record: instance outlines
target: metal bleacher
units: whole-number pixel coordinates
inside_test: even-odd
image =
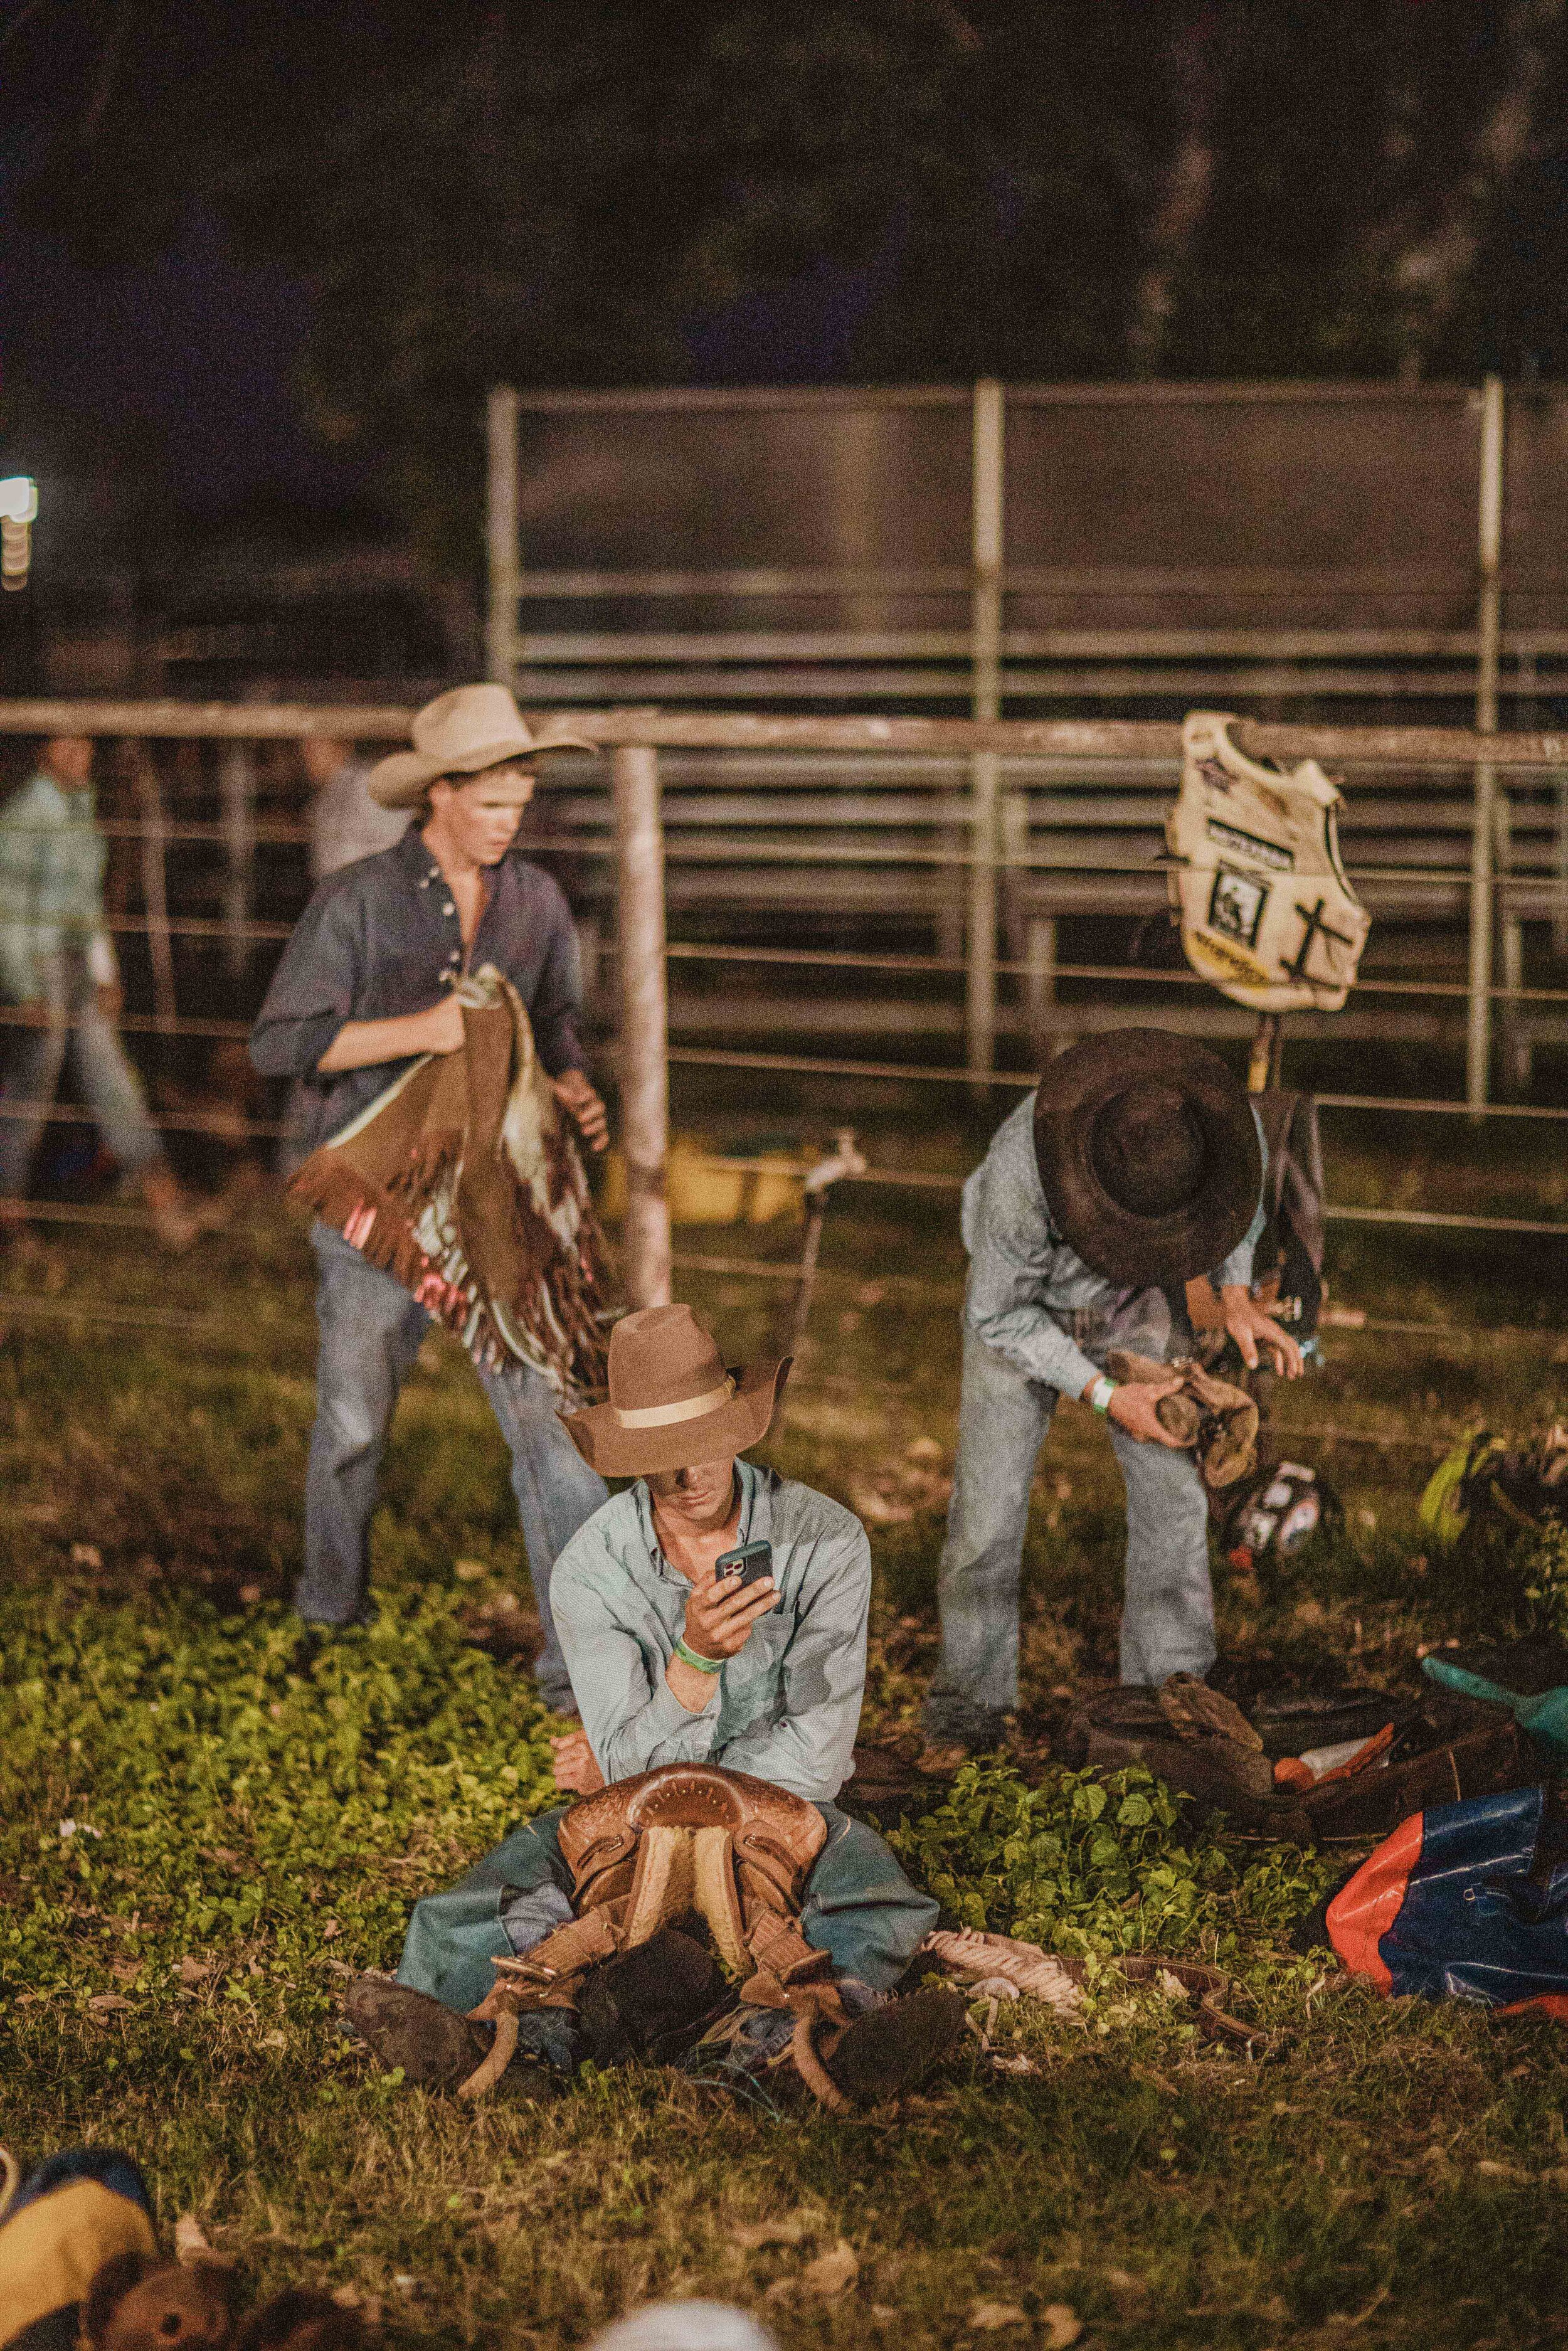
[[[1550,726],[1567,690],[1568,396],[1490,385],[1132,385],[492,394],[490,412],[490,666],[530,705],[1026,716],[1178,716],[1197,706],[1267,718]],[[1033,1048],[1151,998],[1131,956],[1136,926],[1166,904],[1162,821],[1177,779],[1172,761],[817,751],[675,751],[661,763],[672,928],[689,953],[672,971],[672,1027],[689,1039],[865,1036],[912,1052],[960,1035],[973,1067],[1010,1035]],[[1342,841],[1354,881],[1375,918],[1360,994],[1333,1025],[1337,1037],[1445,1045],[1466,1032],[1462,978],[1509,991],[1500,1022],[1512,1079],[1538,1044],[1568,1042],[1564,1007],[1522,994],[1528,969],[1568,953],[1568,770],[1524,778],[1364,764],[1346,772]],[[610,908],[608,791],[561,771],[549,794],[562,841],[575,848],[590,948]],[[1197,989],[1161,1004],[1160,1017],[1207,1034],[1239,1033],[1247,1017]],[[811,952],[841,958],[831,987],[800,961]]]

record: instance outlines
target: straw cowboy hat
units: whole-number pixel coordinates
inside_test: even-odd
[[[396,810],[414,807],[430,783],[443,777],[469,777],[501,763],[528,759],[546,750],[568,747],[591,752],[597,746],[549,721],[536,734],[531,732],[508,688],[493,683],[457,687],[436,698],[414,716],[410,728],[413,748],[384,757],[371,771],[367,784],[371,796],[384,807]]]
[[[1035,1153],[1048,1208],[1065,1239],[1088,1266],[1120,1285],[1172,1286],[1217,1269],[1245,1235],[1258,1206],[1262,1178],[1261,1149],[1251,1105],[1243,1086],[1217,1056],[1184,1038],[1156,1029],[1127,1029],[1086,1039],[1051,1061],[1037,1091],[1034,1122]]]
[[[686,1304],[674,1304],[635,1311],[616,1324],[611,1337],[608,1369],[609,1402],[563,1416],[563,1424],[585,1460],[603,1476],[640,1476],[717,1461],[744,1451],[762,1438],[772,1420],[791,1358],[766,1361],[727,1371],[713,1336]]]

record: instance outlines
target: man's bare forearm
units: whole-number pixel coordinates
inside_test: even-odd
[[[459,1015],[455,1037],[449,1044],[432,1015],[456,1014],[458,1008],[444,1001],[416,1014],[368,1020],[350,1020],[343,1026],[316,1066],[322,1074],[333,1074],[406,1058],[424,1052],[448,1050],[462,1039]]]

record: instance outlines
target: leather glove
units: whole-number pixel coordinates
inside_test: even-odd
[[[1179,1374],[1182,1387],[1160,1400],[1155,1408],[1161,1424],[1181,1445],[1196,1451],[1203,1482],[1212,1489],[1224,1489],[1251,1472],[1256,1464],[1259,1412],[1256,1401],[1243,1390],[1213,1375],[1190,1357],[1166,1364],[1127,1350],[1109,1350],[1105,1362],[1113,1378],[1145,1384],[1161,1383]]]

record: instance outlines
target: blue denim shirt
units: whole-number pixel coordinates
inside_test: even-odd
[[[848,1510],[804,1485],[741,1460],[739,1542],[764,1538],[773,1546],[772,1573],[782,1597],[717,1676],[704,1711],[693,1715],[671,1691],[664,1677],[693,1587],[661,1553],[644,1481],[613,1497],[587,1520],[554,1562],[549,1605],[591,1745],[608,1782],[675,1761],[706,1761],[749,1773],[813,1802],[830,1802],[850,1774],[863,1690],[872,1563],[866,1531]]]
[[[1082,1395],[1098,1369],[1064,1325],[1087,1313],[1119,1316],[1136,1295],[1089,1268],[1062,1237],[1053,1223],[1041,1184],[1032,1136],[1036,1094],[1031,1091],[996,1133],[986,1158],[963,1187],[962,1234],[971,1262],[964,1308],[967,1329],[1030,1377],[1073,1396]],[[1216,1287],[1250,1282],[1254,1249],[1264,1222],[1261,1196],[1248,1233],[1211,1278]]]
[[[408,1057],[331,1075],[319,1074],[318,1063],[346,1023],[411,1015],[430,1007],[465,967],[460,921],[444,876],[413,821],[396,845],[340,869],[318,886],[284,951],[250,1037],[250,1058],[261,1075],[303,1078],[308,1101],[298,1142],[301,1156],[355,1119],[412,1062]],[[513,850],[486,872],[487,895],[467,960],[474,969],[491,963],[515,984],[528,1011],[539,1060],[549,1075],[586,1066],[576,1027],[582,995],[576,934],[565,899],[552,879]]]

